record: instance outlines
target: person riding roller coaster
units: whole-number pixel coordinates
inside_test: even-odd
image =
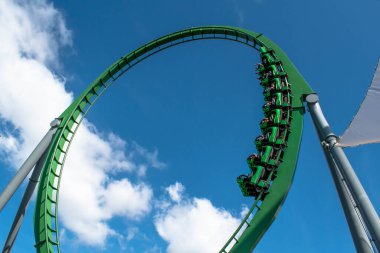
[[[269,114],[270,116],[270,112],[274,110],[274,109],[278,109],[285,110],[290,108],[292,106],[287,103],[283,103],[282,100],[283,100],[282,95],[281,93],[276,93],[276,96],[272,97],[273,98],[269,101],[266,101],[264,105],[262,107],[264,114],[267,118]]]
[[[256,165],[251,169],[251,173],[249,175],[245,175],[245,174],[239,176],[237,179],[238,184],[242,191],[244,196],[252,196],[256,198],[262,190],[266,194],[270,185],[266,182],[265,176],[267,176],[267,170],[262,166]]]
[[[262,156],[257,154],[253,154],[248,157],[247,160],[249,167],[254,174],[255,179],[259,178],[264,180],[265,181],[266,180],[265,176],[265,172],[262,171],[262,169],[269,172],[270,171],[277,168],[279,164],[279,158],[281,154],[282,150],[281,148],[275,148],[272,146],[265,146],[265,147],[262,151]],[[256,179],[255,182],[257,181]]]
[[[278,108],[290,107],[289,103],[286,101],[289,101],[289,96],[280,92],[277,92],[271,97],[264,101],[266,101],[262,108],[264,112],[264,114],[268,107],[271,108],[277,107]]]
[[[271,84],[265,87],[263,93],[264,97],[266,101],[270,101],[273,97],[281,95],[282,97],[282,94],[288,94],[290,91],[290,87],[288,86],[282,86],[275,83],[271,83]],[[280,94],[275,94],[278,93]]]
[[[284,126],[279,127],[277,126],[269,126],[271,127],[264,128],[263,133],[264,138],[263,139],[260,135],[256,140],[256,146],[259,147],[270,145],[274,147],[284,147],[287,145],[288,131],[288,126],[284,127]]]
[[[251,196],[255,198],[257,198],[258,197],[260,192],[258,191],[257,187],[252,184],[251,181],[252,176],[243,174],[244,175],[240,175],[237,179],[237,182],[242,192],[245,197]]]
[[[261,134],[261,136],[260,134],[257,138],[256,136],[255,143],[256,149],[259,151],[261,151],[263,144],[263,142],[266,142],[265,136]]]
[[[279,127],[281,131],[282,129],[290,126],[290,123],[291,119],[290,112],[289,110],[273,109],[273,110],[266,112],[265,115],[266,116],[260,123],[260,128],[264,134],[265,131],[266,133],[266,128],[273,127]]]
[[[249,155],[247,159],[247,163],[249,166],[249,168],[253,168],[254,165],[261,161],[261,156],[255,153],[250,155]]]
[[[281,61],[278,60],[274,58],[271,54],[273,51],[272,52],[268,51],[266,52],[261,54],[261,61],[265,68],[266,67],[272,65],[281,64]]]
[[[263,64],[259,63],[258,63],[256,67],[256,74],[260,75],[264,73],[265,72],[265,68]]]

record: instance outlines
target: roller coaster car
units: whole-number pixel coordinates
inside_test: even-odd
[[[274,86],[270,85],[266,87],[265,88],[263,92],[263,93],[265,100],[269,100],[275,93],[280,93],[282,92],[282,88],[281,87],[278,89]]]
[[[273,58],[268,54],[264,54],[266,55],[262,55],[261,58],[262,64],[266,67],[271,66],[269,65],[275,64],[275,62]]]
[[[279,72],[276,64],[272,64],[268,66],[267,67],[267,71],[272,73],[273,76],[277,75]]]
[[[265,115],[267,115],[268,112],[275,108],[274,102],[273,100],[275,99],[270,100],[272,101],[266,101],[262,107],[262,109]]]
[[[262,74],[265,70],[265,68],[263,64],[259,63],[258,65],[257,63],[256,72],[258,74]]]
[[[272,96],[268,102],[272,103],[263,106],[263,110],[265,110],[265,107],[274,108],[272,107],[283,108],[288,106],[288,103],[286,103],[287,99],[286,94],[283,94],[279,92],[277,92]]]
[[[273,49],[265,47],[260,47],[260,54],[272,53],[276,53],[275,52]]]
[[[266,86],[263,92],[264,98],[266,101],[270,101],[275,95],[276,97],[276,93],[286,93],[290,91],[288,88],[284,87],[278,87],[271,85],[267,85],[269,86]]]
[[[273,76],[276,78],[288,78],[288,75],[284,72],[279,72]]]
[[[283,112],[286,111],[286,110],[275,108],[274,109],[270,111],[269,116],[269,122],[272,122],[272,125],[275,126],[280,126],[282,118]]]
[[[261,120],[260,124],[260,128],[263,133],[267,127],[268,128],[269,125],[273,125],[273,122],[269,122],[269,119],[267,118],[265,118]]]
[[[292,119],[292,115],[291,117],[292,111],[289,109],[285,110],[282,110],[281,115],[281,124],[279,125],[284,126],[290,126],[290,123]]]
[[[237,182],[242,193],[244,197],[253,196],[254,194],[254,192],[248,190],[246,186],[249,181],[248,176],[246,175],[241,175],[237,178]]]
[[[261,163],[263,164],[267,164],[269,161],[273,153],[274,149],[274,147],[272,145],[266,144],[265,145],[263,144],[261,155]]]
[[[286,113],[284,114],[284,112],[289,111],[285,109],[279,109],[273,108],[272,110],[264,112],[265,117],[260,123],[260,127],[262,131],[262,132],[266,132],[266,129],[270,127],[286,127],[289,123],[289,121],[285,118],[283,118],[283,115],[287,115]]]
[[[281,61],[273,57],[270,52],[268,52],[260,54],[260,56],[262,63],[264,66],[265,67],[269,67],[270,65],[274,65],[281,64]]]
[[[270,146],[274,147],[275,148],[285,148],[287,144],[287,139],[284,141],[281,136],[282,136],[282,132],[278,135],[282,138],[275,139],[277,140],[274,142],[269,142],[269,140],[263,135],[258,136],[255,140],[256,149],[259,151],[265,151],[265,147]]]
[[[280,80],[276,80],[278,81],[275,80],[280,78],[274,78],[275,74],[274,74],[271,72],[265,72],[265,74],[261,75],[259,79],[261,80],[260,85],[265,88],[270,87],[276,87],[276,89],[281,90],[282,85]]]
[[[281,61],[276,59],[274,56],[275,52],[273,49],[261,47],[260,50],[260,57],[264,66],[267,64],[281,64]]]
[[[265,117],[269,117],[272,113],[273,110],[278,109],[283,110],[287,110],[292,107],[291,106],[290,104],[283,102],[282,94],[276,93],[276,96],[271,99],[271,101],[267,101],[262,107]]]
[[[284,93],[283,95],[282,93],[281,99],[282,97],[282,102],[289,107],[291,107],[292,99],[292,95],[289,93]]]
[[[280,72],[276,70],[277,71],[266,71],[259,73],[259,78],[257,79],[261,80],[261,85],[264,86],[268,86],[272,81],[276,79],[280,79],[281,87],[282,85],[283,89],[290,89],[290,85],[291,87],[290,83],[289,85],[285,78],[287,78],[287,74],[284,72]]]
[[[282,90],[284,86],[285,87],[286,86],[284,82],[280,80],[282,79],[279,78],[274,78],[273,81],[273,85],[275,86],[275,90]]]
[[[267,132],[265,133],[264,138],[264,139],[261,144],[262,146],[269,145],[273,146],[274,147],[285,147],[287,144],[288,134],[289,132],[288,127],[269,127]]]
[[[268,76],[261,75],[263,76],[259,76],[260,84],[262,87],[266,87],[269,85],[270,79]]]
[[[278,138],[276,142],[276,145],[285,145],[286,147],[287,143],[287,142],[289,135],[290,132],[288,128],[282,128],[280,132]]]
[[[255,140],[255,144],[256,148],[259,152],[265,152],[263,153],[264,155],[267,150],[268,152],[267,147],[274,147],[272,148],[277,149],[281,148],[282,149],[286,147],[286,142],[282,141],[282,139],[279,139],[275,142],[270,143],[267,138],[263,135],[259,135]],[[264,156],[265,158],[265,155]],[[264,160],[265,162],[265,159]]]
[[[279,134],[280,130],[280,128],[276,126],[272,126],[265,128],[263,131],[263,133],[265,137],[268,141],[268,143],[275,143],[276,140]]]
[[[273,79],[274,75],[271,71],[266,71],[262,72],[258,74],[259,76],[258,78],[261,82],[261,86],[267,86],[270,82]]]
[[[289,88],[291,87],[281,87],[280,89],[276,89],[276,88],[271,86],[267,86],[264,90],[263,93],[265,102],[266,101],[271,101],[274,97],[290,94],[291,89]],[[281,94],[276,94],[276,93],[280,93]]]
[[[256,137],[255,142],[256,148],[259,152],[262,148],[262,145],[265,140],[265,139],[264,135],[258,135],[260,136]]]
[[[291,110],[288,108],[284,108],[286,109],[276,109],[269,111],[270,112],[265,114],[268,115],[269,121],[267,125],[270,126],[277,126],[281,128],[288,127],[290,126],[291,118],[292,120],[291,114]]]
[[[261,129],[263,133],[267,134],[268,133],[270,128],[276,127],[277,128],[281,131],[281,129],[285,128],[289,126],[289,124],[288,122],[284,120],[274,121],[273,118],[264,118],[260,123],[260,129]]]
[[[281,162],[282,162],[283,152],[283,148],[274,148],[270,159],[268,163],[269,166],[267,166],[268,170],[277,169]]]
[[[257,192],[257,187],[254,186],[251,182],[251,176],[249,176],[242,174],[244,175],[240,175],[237,179],[237,182],[243,194],[243,196],[247,196],[245,197],[251,196],[255,198],[257,198],[259,194],[258,190]]]
[[[253,153],[255,154],[250,154],[252,155],[248,156],[247,161],[248,164],[250,169],[254,167],[253,166],[259,162],[260,162],[261,158],[261,156],[257,154]]]
[[[265,177],[267,173],[266,172],[265,167],[258,165],[254,166],[254,167],[252,171],[252,174],[250,182],[255,186],[263,187],[262,186],[263,181],[265,181]]]
[[[270,145],[264,145],[262,149],[262,158],[260,164],[268,171],[270,171],[277,168],[279,165],[280,164],[280,160],[279,160],[282,150],[283,150],[282,147],[277,147]]]

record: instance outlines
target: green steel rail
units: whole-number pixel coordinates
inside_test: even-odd
[[[58,117],[61,122],[52,142],[41,176],[38,190],[34,217],[35,245],[37,252],[41,253],[60,252],[58,221],[58,206],[60,182],[63,168],[68,151],[75,134],[84,117],[92,106],[114,81],[135,65],[150,56],[170,47],[191,41],[207,39],[219,39],[235,41],[249,46],[258,51],[262,47],[273,49],[276,59],[280,60],[284,70],[288,75],[288,80],[292,85],[292,120],[290,126],[290,131],[287,148],[275,179],[270,186],[269,193],[262,201],[259,196],[235,232],[219,252],[244,253],[251,252],[274,220],[278,213],[286,197],[291,185],[295,171],[302,134],[304,109],[303,100],[306,94],[314,93],[282,50],[270,40],[262,35],[244,29],[224,26],[208,26],[182,30],[162,37],[149,43],[122,57],[102,73],[65,111]]]

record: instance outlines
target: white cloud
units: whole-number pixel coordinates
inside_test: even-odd
[[[243,219],[248,213],[250,209],[245,205],[242,205],[242,209],[240,213],[240,217]]]
[[[177,182],[173,185],[171,185],[164,189],[168,192],[168,193],[172,201],[176,202],[180,202],[182,198],[182,194],[185,189],[185,188],[181,183]]]
[[[24,158],[34,147],[48,129],[50,121],[62,112],[72,101],[72,94],[65,91],[64,83],[47,68],[46,63],[58,61],[56,57],[59,46],[70,44],[70,32],[64,28],[64,22],[62,18],[51,5],[45,4],[39,0],[37,5],[30,2],[23,2],[19,5],[12,1],[0,1],[0,78],[0,119],[10,122],[17,129],[9,130],[1,129],[2,139],[6,141],[1,143],[2,153],[12,153],[8,160],[16,166],[20,164]],[[62,39],[53,39],[53,35],[58,33]],[[61,27],[56,33],[54,27]],[[15,132],[19,135],[17,139],[14,138]],[[37,20],[42,22],[35,22]]]
[[[129,241],[133,239],[139,232],[139,229],[136,227],[130,227],[129,229],[128,227],[127,234],[127,238],[125,238]]]
[[[105,194],[105,208],[115,215],[125,216],[131,219],[139,219],[145,215],[149,211],[150,207],[150,203],[153,193],[149,187],[144,184],[132,185],[128,180],[124,179],[119,181],[115,181],[108,185],[107,190]]]
[[[153,192],[149,186],[143,183],[133,184],[127,179],[116,180],[111,177],[109,172],[113,169],[128,171],[132,171],[138,166],[131,158],[126,160],[123,150],[124,145],[120,145],[120,140],[115,135],[111,135],[107,140],[100,138],[93,126],[89,127],[86,120],[83,126],[79,129],[70,149],[70,154],[67,159],[61,184],[60,207],[60,217],[63,224],[69,229],[77,234],[80,241],[90,245],[96,245],[104,247],[107,237],[112,236],[120,236],[117,232],[110,228],[107,222],[116,216],[134,220],[138,220],[150,211],[150,203],[153,196]],[[115,141],[119,144],[114,145]]]
[[[50,121],[60,114],[73,100],[73,94],[65,89],[65,80],[53,73],[52,68],[59,66],[59,52],[62,47],[72,45],[71,33],[66,27],[63,17],[53,5],[43,0],[16,1],[2,0],[0,4],[0,133],[0,157],[16,169],[31,151],[49,128]],[[107,135],[99,133],[90,122],[84,121],[72,143],[61,183],[60,206],[60,220],[67,231],[73,232],[81,243],[104,247],[108,236],[120,237],[119,233],[109,226],[109,221],[115,216],[136,220],[140,219],[150,211],[150,201],[153,195],[151,187],[143,183],[132,184],[127,178],[121,179],[118,173],[135,173],[139,176],[144,176],[148,167],[162,168],[166,165],[159,161],[157,151],[151,152],[134,142],[128,143],[111,133]]]
[[[234,217],[227,211],[221,208],[215,207],[208,199],[200,198],[184,199],[182,195],[177,190],[181,184],[177,183],[166,188],[170,196],[175,203],[170,205],[165,201],[166,205],[160,205],[162,209],[155,218],[155,227],[159,234],[168,244],[167,253],[191,253],[195,252],[204,253],[218,252],[240,223],[239,219]],[[182,199],[182,201],[174,201],[177,199]],[[167,189],[174,189],[172,192]],[[172,194],[174,191],[176,194]]]

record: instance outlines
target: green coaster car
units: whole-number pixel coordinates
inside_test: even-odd
[[[239,176],[237,179],[237,182],[244,196],[252,196],[256,198],[257,198],[261,191],[264,191],[264,196],[266,195],[268,191],[269,185],[265,180],[257,180],[252,172],[251,174],[247,175],[244,174]],[[265,169],[264,172],[265,174]]]
[[[244,175],[240,175],[237,179],[237,182],[241,190],[241,191],[245,197],[251,196],[255,198],[257,198],[259,194],[260,193],[258,188],[251,183],[251,179],[249,176],[242,174]]]
[[[265,117],[269,117],[270,116],[272,111],[276,109],[287,110],[291,109],[291,105],[281,101],[283,101],[281,94],[279,94],[281,96],[276,97],[270,101],[266,101],[264,105],[262,107]],[[275,93],[277,94],[279,93]]]
[[[281,86],[280,88],[276,88],[276,86],[268,86],[264,89],[263,93],[265,101],[271,101],[273,97],[278,96],[280,96],[275,93],[280,93],[282,97],[282,94],[287,94],[291,92],[291,90],[290,86]]]
[[[271,54],[273,52],[275,52],[271,49],[267,49],[263,48],[265,49],[261,49],[262,51],[260,55],[261,61],[265,68],[266,67],[272,65],[281,64],[281,61],[278,60],[274,58]]]
[[[258,65],[257,63],[256,72],[258,75],[262,75],[265,71],[265,68],[263,64],[259,63]]]
[[[280,130],[279,127],[275,126],[271,126],[263,129],[263,133],[265,137],[268,141],[270,143],[275,143],[279,135]]]
[[[248,156],[247,161],[247,165],[248,163],[250,170],[251,168],[251,171],[255,164],[259,163],[257,162],[260,162],[261,158],[261,156],[257,154],[253,153],[255,154],[250,154],[252,155]]]
[[[289,132],[288,127],[283,127],[273,126],[267,128],[263,130],[264,140],[262,141],[262,145],[282,146],[286,145],[287,137],[288,139],[288,134]]]
[[[265,171],[265,167],[258,165],[256,165],[252,168],[251,172],[252,171],[250,175],[251,179],[250,181],[254,186],[258,186],[260,181],[264,178],[266,170]]]
[[[256,149],[259,151],[261,151],[263,144],[263,143],[265,140],[265,139],[264,135],[258,135],[260,136],[256,137],[255,142]]]
[[[257,150],[260,152],[262,151],[264,146],[272,146],[275,148],[284,148],[286,145],[286,141],[280,138],[276,140],[277,141],[273,143],[273,142],[271,143],[266,139],[264,135],[259,135],[255,140],[255,145]],[[281,134],[280,135],[281,137]]]

